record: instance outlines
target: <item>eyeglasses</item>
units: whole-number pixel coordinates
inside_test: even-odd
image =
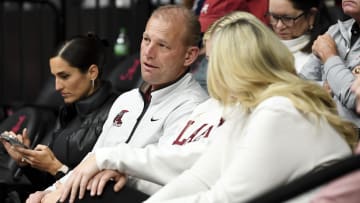
[[[274,26],[278,24],[278,23],[280,19],[282,23],[287,26],[290,27],[294,26],[296,20],[300,18],[305,15],[305,12],[302,13],[295,17],[286,16],[276,15],[271,13],[267,13],[266,15],[269,19],[270,24]]]

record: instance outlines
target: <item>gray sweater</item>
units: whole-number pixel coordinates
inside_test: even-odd
[[[356,112],[356,96],[350,89],[353,82],[356,77],[352,74],[352,69],[359,65],[360,65],[360,42],[358,39],[352,47],[350,47],[351,27],[355,21],[354,19],[350,19],[343,22],[338,20],[338,23],[330,27],[327,33],[331,35],[337,45],[338,56],[334,56],[330,58],[323,65],[321,62],[315,55],[312,55],[299,74],[302,77],[306,79],[318,81],[327,81],[334,95],[334,98],[337,104],[339,113],[342,117],[355,123],[360,128],[360,116]]]

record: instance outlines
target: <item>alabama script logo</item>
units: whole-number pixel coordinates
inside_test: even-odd
[[[189,120],[186,125],[176,139],[172,144],[175,145],[183,145],[187,143],[194,142],[204,138],[208,138],[210,134],[214,127],[214,126],[217,127],[221,126],[224,122],[225,120],[222,118],[220,118],[219,123],[218,122],[217,126],[212,124],[204,123],[200,125],[194,129],[189,133],[190,127],[196,122],[193,120]]]
[[[122,110],[122,111],[118,113],[115,117],[113,121],[113,126],[120,127],[122,124],[123,123],[122,118],[124,115],[124,114],[128,112],[128,110]]]

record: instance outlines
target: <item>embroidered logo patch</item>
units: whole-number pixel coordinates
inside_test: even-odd
[[[124,115],[124,114],[128,112],[128,110],[122,110],[122,111],[118,113],[115,117],[113,121],[113,126],[120,127],[122,124],[123,123],[122,118]]]

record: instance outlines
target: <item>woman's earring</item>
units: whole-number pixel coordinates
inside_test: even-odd
[[[308,30],[311,31],[312,31],[314,27],[312,26],[314,25],[309,25],[309,26]]]
[[[92,84],[92,87],[94,90],[95,86],[95,80],[91,80]]]

